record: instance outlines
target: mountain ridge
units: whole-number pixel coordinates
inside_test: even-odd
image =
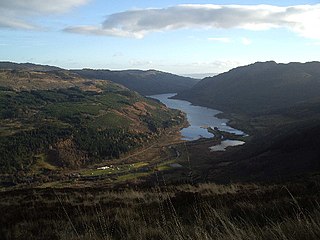
[[[73,72],[78,74],[83,77],[93,79],[98,79],[109,80],[125,86],[133,90],[138,92],[143,95],[150,95],[166,93],[173,92],[180,92],[188,89],[198,82],[199,80],[188,77],[184,77],[177,75],[173,74],[152,69],[146,70],[138,70],[134,69],[130,70],[116,70],[118,71],[99,69],[96,70],[92,69],[82,69],[80,70],[70,70]]]
[[[31,62],[22,63],[18,63],[7,61],[0,61],[0,69],[13,70],[20,70],[39,71],[49,71],[58,70],[62,70],[64,69],[54,66],[46,65],[30,63]]]
[[[153,69],[145,70],[134,69],[120,70],[98,69],[87,68],[79,69],[65,69],[53,66],[30,63],[17,63],[6,61],[0,62],[0,69],[4,70],[25,71],[32,71],[45,72],[56,71],[60,72],[63,71],[76,74],[84,78],[91,79],[108,80],[125,86],[130,89],[138,92],[143,95],[150,95],[166,93],[179,92],[189,89],[199,81],[199,79],[181,76]]]
[[[289,107],[304,101],[309,101],[317,97],[320,90],[320,62],[295,63],[279,64],[273,61],[259,62],[245,66],[238,67],[226,72],[213,77],[205,78],[190,89],[178,94],[176,98],[184,99],[196,104],[214,108],[228,112],[244,112],[250,114],[254,114],[258,113],[262,110],[274,110],[280,108]]]

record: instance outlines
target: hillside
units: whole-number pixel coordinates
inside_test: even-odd
[[[147,143],[158,136],[166,128],[179,124],[183,119],[179,112],[167,109],[164,105],[144,98],[140,95],[120,85],[104,80],[88,80],[67,71],[58,71],[44,72],[21,70],[0,70],[0,173],[7,173],[22,174],[28,173],[39,174],[58,170],[62,168],[76,168],[104,160],[115,158]]]
[[[39,71],[21,70],[0,70],[0,209],[2,213],[0,239],[53,239],[274,239],[318,239],[320,232],[319,190],[320,154],[320,114],[319,101],[315,99],[297,103],[291,108],[285,107],[257,112],[251,115],[233,113],[232,122],[252,131],[253,135],[248,137],[236,136],[246,141],[246,145],[230,148],[225,152],[210,152],[209,147],[222,141],[220,137],[189,142],[168,141],[167,134],[181,127],[184,117],[180,112],[168,109],[157,102],[145,98],[121,85],[105,80],[86,79],[66,70]],[[231,138],[232,134],[222,136]]]
[[[205,147],[189,145],[189,149],[191,153],[190,159],[206,179],[213,181],[229,182],[248,181],[281,181],[303,175],[316,174],[320,173],[320,153],[319,148],[320,140],[319,136],[320,132],[320,100],[319,96],[320,86],[320,62],[300,63],[278,64],[274,62],[265,62],[237,68],[212,78],[205,78],[190,90],[179,94],[176,98],[186,99],[192,103],[215,108],[224,111],[223,116],[231,120],[229,124],[251,135],[246,140],[246,144],[241,147],[231,149],[225,153],[219,153],[211,155],[203,153]],[[199,166],[199,158],[204,162],[204,166]]]
[[[37,71],[25,69],[19,70],[12,70],[0,69],[0,76],[1,86],[11,88],[14,90],[19,91],[28,90],[26,91],[35,90],[43,90],[65,88],[76,87],[80,87],[83,89],[90,89],[90,87],[98,91],[98,89],[94,83],[96,81],[86,80],[77,75],[66,70],[42,71]]]
[[[53,66],[36,64],[30,63],[22,63],[6,62],[2,61],[4,62],[0,62],[0,69],[11,70],[19,70],[38,71],[49,71],[62,70],[61,68]]]
[[[319,207],[320,187],[315,178],[304,182],[273,185],[244,184],[218,185],[210,183],[195,185],[185,184],[177,186],[146,188],[130,188],[106,189],[102,187],[80,189],[76,188],[62,189],[25,189],[17,191],[0,192],[1,229],[0,234],[1,239],[22,239],[26,236],[30,239],[93,239],[100,240],[105,239],[116,240],[120,239],[145,240],[155,239],[170,240],[192,239],[197,240],[209,239],[224,240],[254,239],[265,240],[318,240],[320,232],[320,218]]]
[[[131,70],[117,71],[103,70],[83,69],[81,70],[72,70],[72,72],[76,73],[83,77],[93,79],[100,79],[109,80],[114,82],[125,86],[130,89],[138,92],[143,95],[150,95],[166,93],[171,93],[180,92],[186,90],[190,88],[200,80],[187,77],[184,77],[164,72],[153,70],[141,71],[143,70]]]
[[[236,68],[216,76],[204,79],[197,84],[191,89],[179,94],[176,98],[185,99],[195,104],[215,108],[227,112],[234,112],[250,114],[256,114],[274,110],[288,108],[307,101],[318,101],[320,89],[320,62],[299,63],[279,64],[272,62],[259,62],[246,66]]]
[[[260,181],[265,182],[278,181],[280,182],[314,174],[318,175],[320,171],[320,151],[319,147],[320,141],[320,126],[319,121],[308,121],[285,126],[285,128],[276,128],[262,138],[259,135],[240,148],[234,149],[226,153],[218,159],[213,158],[210,160],[214,163],[208,172],[208,179],[217,182],[233,182],[246,181],[255,182]]]

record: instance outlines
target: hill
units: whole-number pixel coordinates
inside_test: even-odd
[[[184,119],[178,111],[170,110],[160,103],[146,99],[137,93],[117,84],[103,80],[88,80],[67,71],[30,71],[25,70],[0,70],[0,174],[11,173],[15,175],[24,174],[45,175],[62,168],[76,168],[104,160],[115,158],[147,143],[161,134],[164,129],[178,124]]]
[[[122,85],[143,95],[149,95],[165,93],[171,93],[180,92],[189,89],[200,80],[189,77],[185,77],[155,70],[149,70],[145,71],[139,70],[125,70],[121,71],[101,70],[88,69],[76,70],[70,70],[70,71],[57,67],[53,66],[28,63],[0,62],[0,70],[11,70],[20,71],[30,72],[35,72],[39,75],[42,72],[55,72],[60,74],[63,72],[69,76],[73,73],[77,76],[80,76],[87,79],[93,79],[108,80]]]
[[[278,64],[275,62],[272,61],[268,62],[259,62],[246,66],[236,68],[216,76],[204,79],[197,84],[192,88],[179,94],[176,98],[185,99],[199,105],[215,108],[227,112],[236,112],[250,114],[259,114],[268,111],[287,108],[308,101],[312,101],[319,100],[320,84],[320,62]]]
[[[205,150],[200,147],[194,147],[190,144],[191,160],[199,163],[199,159],[206,160],[205,167],[199,166],[208,180],[225,182],[287,180],[301,175],[318,174],[320,170],[320,152],[318,147],[320,130],[320,100],[319,96],[320,86],[320,62],[300,63],[278,64],[274,62],[265,62],[252,64],[248,66],[240,67],[214,77],[204,79],[188,91],[180,93],[176,98],[186,99],[192,103],[219,109],[224,111],[223,116],[231,120],[229,124],[243,130],[251,136],[246,139],[246,144],[242,146],[223,153],[210,155],[199,153]],[[205,168],[211,169],[206,172]]]
[[[62,70],[61,68],[53,66],[36,64],[30,63],[23,63],[5,62],[0,62],[0,69],[13,70],[19,70],[38,71],[47,71]]]
[[[320,171],[320,150],[319,148],[320,140],[319,136],[320,132],[320,126],[319,121],[308,121],[306,122],[301,122],[274,129],[263,137],[259,136],[248,142],[242,148],[237,148],[226,153],[218,159],[210,159],[213,163],[209,170],[208,177],[211,181],[230,182],[248,181],[253,182],[261,181],[266,182],[276,181],[281,182],[308,176],[314,174],[318,175]]]
[[[320,230],[319,185],[320,103],[317,98],[309,98],[304,101],[278,107],[271,107],[264,111],[258,111],[250,105],[250,115],[241,111],[229,112],[233,124],[242,125],[252,136],[236,136],[246,141],[246,145],[229,148],[224,152],[210,152],[208,147],[221,142],[221,136],[231,139],[232,134],[217,136],[212,139],[203,139],[193,142],[167,142],[166,133],[173,130],[172,126],[180,127],[184,117],[177,111],[170,110],[157,102],[145,98],[121,85],[109,81],[83,78],[76,73],[64,70],[40,71],[21,69],[0,70],[0,181],[1,239],[53,239],[267,239],[319,239]],[[225,184],[219,185],[211,182],[221,182]]]
[[[41,71],[30,70],[26,69],[18,70],[12,70],[0,69],[0,76],[1,86],[11,88],[16,91],[20,91],[27,90],[27,91],[34,90],[43,90],[65,88],[74,87],[76,86],[84,88],[89,88],[90,86],[94,87],[94,81],[88,80],[83,79],[78,75],[65,70]]]
[[[138,92],[143,95],[150,95],[166,93],[171,93],[180,92],[186,90],[190,88],[198,82],[199,80],[188,77],[184,77],[164,72],[153,70],[141,71],[143,70],[129,70],[119,71],[103,70],[84,69],[80,70],[72,70],[72,72],[76,73],[83,77],[93,79],[100,79],[109,80],[114,82],[125,86],[130,89]]]

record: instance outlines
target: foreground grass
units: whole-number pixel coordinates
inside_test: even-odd
[[[238,184],[224,185],[209,184],[172,186],[137,189],[108,190],[104,189],[73,189],[55,190],[51,189],[35,190],[24,190],[1,193],[1,201],[0,208],[1,214],[1,239],[164,239],[224,239],[228,240],[255,239],[267,240],[276,239],[312,239],[320,239],[320,207],[319,203],[320,190],[316,180],[301,184],[259,186],[255,185],[242,185]]]

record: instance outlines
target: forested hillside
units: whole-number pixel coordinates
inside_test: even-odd
[[[75,168],[106,159],[117,158],[122,154],[145,144],[158,135],[166,128],[177,124],[183,121],[183,116],[177,111],[170,110],[158,103],[144,98],[138,94],[122,86],[104,80],[100,81],[87,80],[66,71],[41,72],[22,70],[0,70],[0,156],[0,173],[17,173],[21,171],[26,172],[34,170],[34,166],[40,163],[42,170],[54,170],[58,168]]]

